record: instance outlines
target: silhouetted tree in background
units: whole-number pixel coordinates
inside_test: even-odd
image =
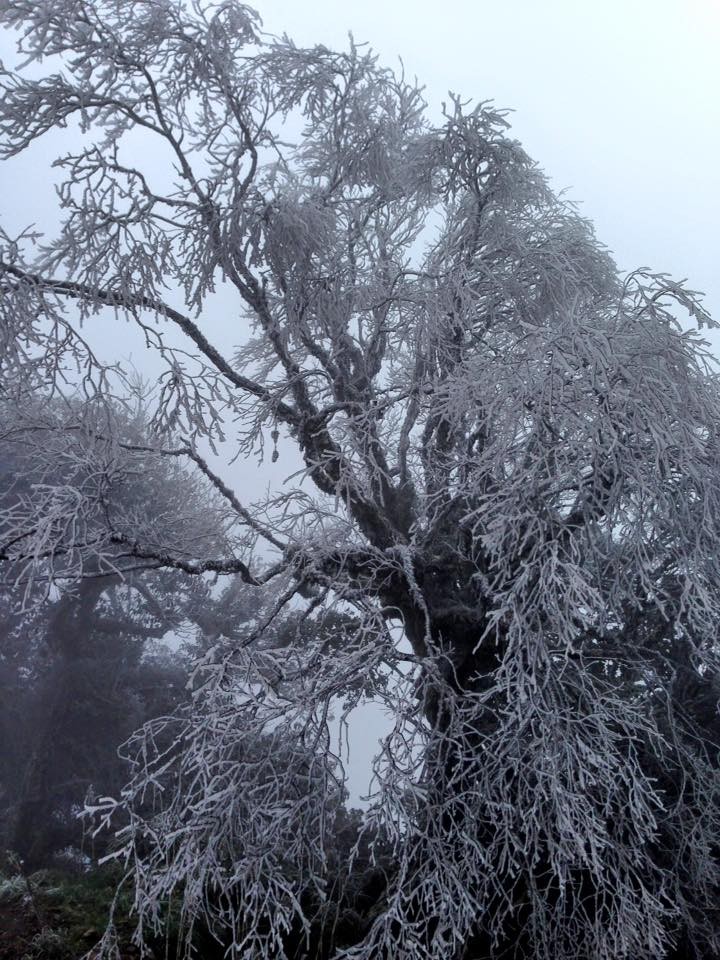
[[[117,756],[117,749],[145,720],[171,711],[186,695],[187,656],[152,643],[180,629],[194,603],[175,573],[139,571],[84,578],[72,589],[55,590],[40,606],[27,593],[28,583],[5,586],[0,597],[2,615],[0,645],[0,726],[3,730],[0,807],[4,846],[21,856],[28,870],[44,865],[65,847],[80,848],[84,828],[77,817],[89,790],[102,795],[119,791],[127,775],[127,765]],[[36,486],[47,481],[46,464],[36,461],[37,444],[22,443],[22,436],[6,418],[0,453],[2,460],[2,497],[6,510],[16,509]],[[140,504],[151,513],[159,510],[158,491],[165,503],[182,479],[182,498],[188,498],[187,478],[162,464],[159,469],[127,477],[109,497]],[[76,431],[73,404],[62,412],[51,404],[50,422],[64,424],[71,438]],[[52,483],[67,481],[68,463],[59,462]],[[141,419],[136,416],[126,428],[143,434]]]
[[[51,606],[36,656],[12,663],[3,649],[4,680],[0,722],[6,735],[3,739],[3,786],[6,830],[4,846],[20,854],[29,870],[47,864],[53,855],[67,847],[81,848],[83,831],[78,815],[90,789],[103,795],[119,792],[128,773],[116,750],[147,719],[171,711],[183,696],[187,674],[179,655],[149,655],[145,642],[160,631],[147,625],[101,614],[98,608],[107,600],[108,584],[103,580],[84,581],[77,595],[60,599]]]

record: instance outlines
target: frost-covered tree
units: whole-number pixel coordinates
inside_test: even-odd
[[[97,577],[89,567],[81,581],[57,585],[48,595],[46,579],[36,575],[34,583],[16,572],[0,583],[0,844],[20,857],[28,870],[47,865],[55,854],[69,846],[80,847],[84,830],[76,815],[86,794],[119,791],[128,771],[117,755],[117,747],[146,719],[164,714],[185,697],[186,665],[181,650],[173,653],[155,642],[169,634],[191,636],[200,610],[208,617],[216,604],[206,584],[174,570],[106,570]],[[38,486],[54,491],[82,485],[97,437],[88,432],[89,408],[44,401],[41,407],[26,407],[24,420],[0,401],[0,501],[5,516],[22,511]],[[159,520],[165,507],[175,511],[192,503],[198,523],[206,516],[213,527],[212,492],[202,477],[199,483],[173,459],[145,458],[104,471],[104,510],[115,513],[139,509]],[[145,433],[140,412],[131,418],[114,410],[113,425],[117,435],[140,442]],[[48,456],[48,440],[61,443]]]
[[[352,957],[439,958],[512,955],[559,960],[716,956],[719,835],[717,677],[720,390],[706,346],[678,317],[709,321],[695,295],[665,277],[638,270],[623,279],[585,220],[554,193],[493,108],[451,99],[437,123],[430,118],[418,87],[381,66],[363,46],[336,52],[263,35],[255,12],[235,1],[192,5],[171,0],[0,0],[1,22],[19,28],[30,73],[3,73],[0,124],[3,156],[13,158],[59,127],[78,124],[77,150],[58,159],[61,226],[55,235],[3,237],[0,381],[8,404],[75,382],[87,398],[85,462],[73,483],[39,484],[1,518],[0,556],[14,579],[61,585],[138,564],[235,578],[263,593],[254,624],[238,632],[220,626],[195,673],[193,705],[136,736],[134,779],[106,815],[123,808],[120,853],[134,882],[140,930],[152,927],[168,897],[180,898],[183,923],[207,922],[237,957],[284,956],[288,932],[309,923],[303,904],[322,897],[343,774],[328,717],[365,696],[384,702],[396,720],[377,757],[369,822],[380,825],[397,858],[380,910]],[[103,488],[114,464],[175,457],[202,474],[225,503],[212,530],[174,500],[159,519],[138,509],[108,510]],[[141,449],[116,429],[103,398],[129,390],[127,376],[97,350],[98,331],[124,323],[138,325],[164,371],[153,398],[154,441]],[[229,484],[220,460],[263,454],[271,440],[273,461],[295,445],[299,469],[281,490],[251,503]],[[279,638],[271,623],[288,606],[318,626]],[[218,312],[239,343],[233,352],[215,347],[208,331]],[[320,631],[326,612],[353,614],[331,645]],[[47,458],[64,456],[64,432],[44,432]]]

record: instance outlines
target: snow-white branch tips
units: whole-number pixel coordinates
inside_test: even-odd
[[[718,955],[720,926],[712,910],[719,894],[718,717],[696,706],[717,699],[720,607],[720,389],[704,343],[683,319],[710,324],[696,294],[665,276],[638,270],[623,281],[589,224],[553,193],[493,107],[451,99],[439,126],[429,122],[419,88],[381,66],[366,47],[304,49],[261,33],[256,14],[241,3],[189,4],[175,0],[0,0],[0,21],[18,29],[34,74],[5,72],[0,79],[0,152],[10,158],[69,122],[83,128],[76,153],[59,159],[62,226],[56,236],[2,237],[0,256],[0,443],[16,457],[13,486],[0,504],[0,563],[9,580],[52,587],[148,565],[191,576],[232,575],[268,599],[266,613],[242,641],[219,628],[217,648],[198,669],[192,710],[149,726],[132,740],[133,778],[125,794],[98,811],[124,814],[119,853],[134,883],[140,939],[158,920],[161,901],[178,896],[185,930],[206,922],[235,958],[284,957],[289,929],[309,929],[307,890],[319,901],[329,880],[326,850],[344,774],[329,733],[330,707],[369,696],[383,702],[396,721],[377,758],[374,800],[368,815],[392,841],[395,866],[380,914],[346,956],[414,960],[506,955],[561,960],[660,957],[676,941],[701,956]],[[142,395],[129,372],[92,351],[97,330],[123,321],[136,325],[164,368],[157,389]],[[284,487],[255,502],[229,482],[221,462],[261,454],[270,436],[275,460],[294,443],[301,469]],[[318,634],[268,644],[270,624],[302,597]],[[207,332],[221,284],[229,322],[249,324],[234,353],[221,350]],[[127,136],[154,143],[167,161],[166,178],[144,169]],[[322,637],[322,623],[336,609],[355,618],[333,643]],[[151,492],[140,502],[126,479],[141,470],[151,479]],[[42,58],[57,54],[63,70],[40,77]],[[36,480],[22,485],[23,464]]]

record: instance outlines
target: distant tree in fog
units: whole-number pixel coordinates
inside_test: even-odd
[[[82,846],[84,829],[77,817],[88,791],[103,795],[120,790],[128,774],[127,764],[117,755],[117,747],[146,720],[170,712],[186,695],[187,664],[183,655],[152,643],[183,628],[188,617],[203,602],[209,616],[213,603],[202,581],[180,578],[176,571],[136,571],[85,577],[69,589],[65,585],[42,604],[27,595],[27,584],[6,583],[0,587],[0,844],[21,857],[27,870],[46,865],[64,848]],[[45,405],[43,420],[36,411],[33,431],[28,435],[3,406],[4,441],[0,441],[0,499],[5,510],[17,509],[38,483],[58,484],[68,480],[67,464],[47,455],[43,438],[49,429],[66,432],[65,451],[70,462],[80,454],[72,405],[62,418],[52,404]],[[150,514],[158,515],[160,503],[154,495],[162,489],[164,504],[172,499],[172,487],[182,481],[182,496],[188,501],[190,478],[162,461],[130,476],[106,491],[108,503],[117,508],[117,499],[142,503]],[[38,581],[33,587],[39,594],[47,584]],[[87,844],[88,851],[103,852],[97,844]]]

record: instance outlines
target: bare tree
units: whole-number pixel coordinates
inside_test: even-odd
[[[9,404],[60,391],[69,378],[88,398],[81,421],[84,464],[71,483],[39,485],[1,515],[0,556],[13,577],[58,585],[139,564],[236,577],[270,596],[253,630],[210,651],[198,667],[192,708],[137,735],[136,778],[104,814],[121,806],[130,819],[119,840],[135,888],[140,932],[158,921],[161,902],[179,895],[186,928],[199,918],[232,940],[232,957],[284,956],[284,935],[304,923],[303,894],[327,883],[326,841],[343,775],[327,722],[334,704],[372,695],[390,707],[396,722],[376,761],[376,793],[368,816],[394,844],[398,866],[381,912],[352,957],[421,958],[517,954],[539,958],[657,958],[681,941],[687,957],[717,955],[718,738],[680,692],[695,683],[714,704],[720,605],[718,442],[720,392],[706,345],[677,322],[678,309],[709,323],[694,293],[644,269],[623,278],[576,209],[556,197],[494,109],[451,98],[438,125],[431,124],[418,86],[380,66],[364,46],[336,52],[263,35],[255,12],[235,1],[193,6],[171,0],[0,0],[1,21],[22,31],[21,47],[31,64],[58,56],[58,73],[3,73],[2,154],[10,158],[68,122],[81,125],[78,152],[59,158],[62,228],[53,238],[3,237],[0,383]],[[178,503],[157,523],[138,509],[113,514],[104,508],[103,485],[114,468],[150,457],[179,458],[202,473],[224,503],[214,528],[196,528]],[[115,427],[105,398],[128,389],[127,376],[93,351],[92,328],[125,321],[138,325],[166,368],[154,398],[155,441],[140,448]],[[260,453],[271,442],[295,443],[304,464],[293,485],[261,502],[247,503],[214,469],[207,444],[230,459]],[[354,612],[345,642],[262,643],[264,631],[284,606],[303,603],[311,620],[332,609]],[[250,331],[234,353],[221,352],[205,333],[221,291],[237,303],[227,322]],[[47,458],[66,456],[68,431],[16,413],[17,430],[42,440]],[[137,164],[138,144],[154,143],[169,167],[166,181]]]
[[[81,844],[84,827],[73,814],[88,790],[119,791],[127,772],[117,755],[117,745],[146,719],[168,711],[183,699],[187,660],[176,650],[172,655],[161,645],[154,651],[155,642],[171,633],[184,634],[198,609],[209,618],[215,605],[206,583],[175,570],[137,572],[124,569],[121,574],[88,575],[70,589],[65,584],[41,604],[33,601],[47,594],[47,582],[37,581],[35,596],[21,578],[17,588],[0,580],[0,843],[22,859],[25,870],[46,866],[61,849]],[[0,442],[0,499],[7,510],[18,509],[35,485],[56,488],[81,483],[82,444],[77,444],[78,422],[71,408],[46,403],[42,418],[36,410],[31,434],[13,418],[13,412],[0,404],[6,442]],[[198,491],[191,475],[174,460],[135,462],[136,469],[106,479],[104,510],[112,514],[129,507],[159,519],[164,508],[192,505],[215,525],[203,478]],[[114,425],[143,438],[142,420],[117,417]],[[47,453],[47,435],[64,435],[65,458]]]

